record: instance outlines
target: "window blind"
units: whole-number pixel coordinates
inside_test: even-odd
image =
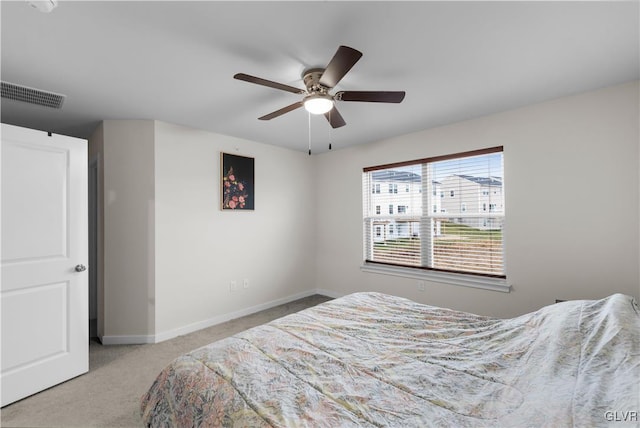
[[[363,170],[363,200],[364,252],[365,262],[396,265],[426,269],[501,277],[505,277],[504,252],[504,218],[505,214],[502,146],[487,149],[419,160],[370,167]]]

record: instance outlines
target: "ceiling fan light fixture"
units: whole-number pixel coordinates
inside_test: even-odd
[[[327,113],[333,108],[334,104],[333,100],[330,96],[322,94],[311,94],[304,98],[304,106],[306,110],[312,114],[318,115]]]

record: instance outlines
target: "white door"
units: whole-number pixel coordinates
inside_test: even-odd
[[[87,148],[85,140],[57,135],[49,136],[44,132],[2,124],[1,143],[1,294],[1,364],[0,377],[2,406],[23,398],[88,371],[88,277],[86,268],[88,257],[87,238]]]

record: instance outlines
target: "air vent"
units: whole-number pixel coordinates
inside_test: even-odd
[[[49,92],[2,81],[1,84],[1,97],[9,99],[52,108],[60,109],[65,99],[64,95]]]

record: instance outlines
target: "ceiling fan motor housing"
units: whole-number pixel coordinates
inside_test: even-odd
[[[328,93],[330,88],[320,84],[319,81],[323,74],[326,69],[320,68],[315,68],[304,71],[302,76],[305,85],[309,94],[319,93],[324,94]]]

